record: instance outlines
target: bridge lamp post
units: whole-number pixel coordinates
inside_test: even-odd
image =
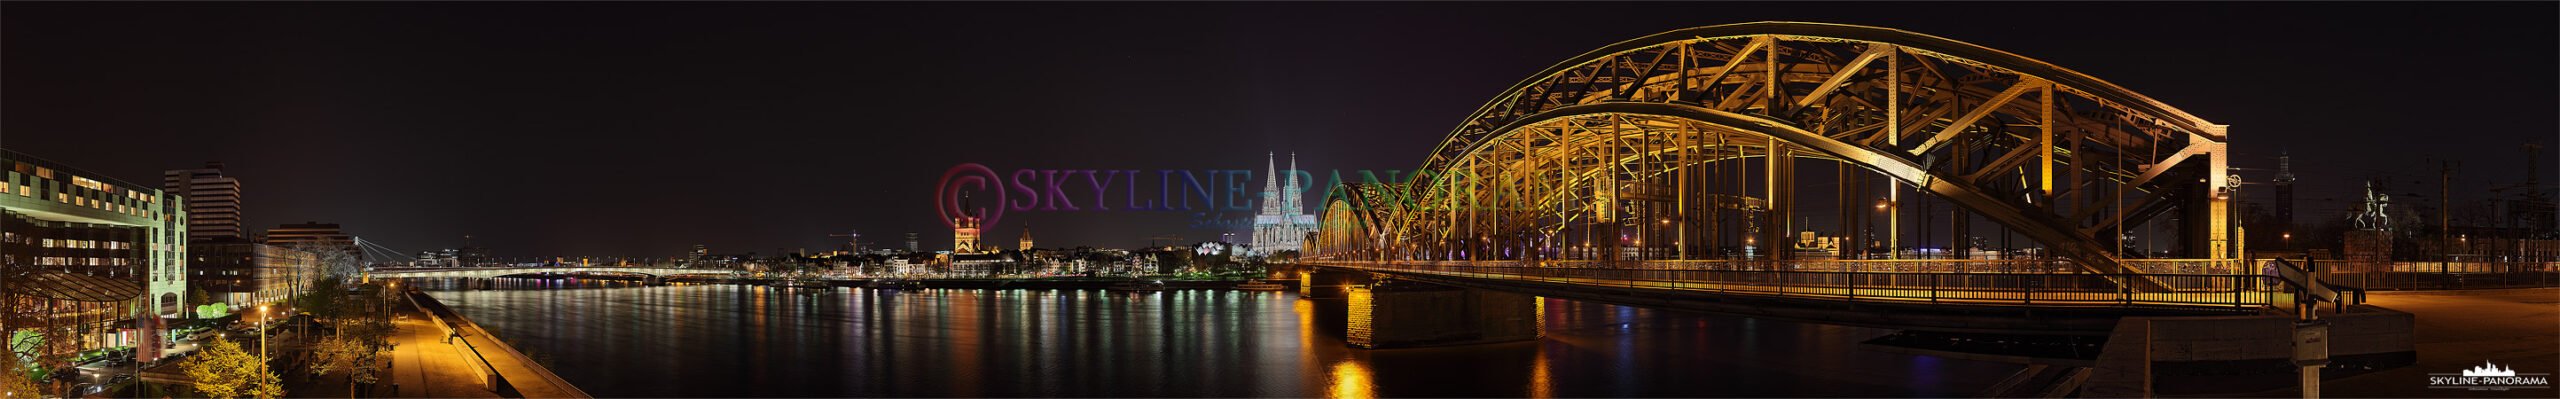
[[[267,326],[270,317],[268,305],[260,305],[259,310],[260,317],[258,335],[260,339],[259,348],[260,348],[259,369],[262,379],[265,374],[270,373],[267,346]]]
[[[1899,259],[1898,230],[1898,201],[1892,199],[1880,198],[1875,207],[1883,213],[1887,223],[1887,234],[1886,247],[1889,259]]]

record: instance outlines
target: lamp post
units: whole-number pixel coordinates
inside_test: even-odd
[[[397,281],[390,281],[388,284],[390,289],[386,291],[385,297],[383,299],[383,316],[387,321],[391,316],[390,310],[391,304],[391,295],[395,294],[397,290]]]
[[[260,358],[259,369],[260,375],[258,380],[262,380],[270,372],[266,341],[267,335],[267,324],[270,316],[268,312],[269,305],[262,305],[258,308],[260,317],[258,335],[260,339]]]

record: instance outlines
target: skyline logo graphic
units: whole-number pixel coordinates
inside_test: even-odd
[[[2461,374],[2465,377],[2513,377],[2517,375],[2512,368],[2501,368],[2493,363],[2484,361],[2484,366],[2464,370]]]
[[[1234,169],[1159,169],[1155,170],[1065,169],[1016,169],[1007,174],[979,163],[962,163],[944,171],[934,190],[935,212],[947,227],[958,227],[953,223],[960,217],[975,218],[982,228],[994,228],[1007,212],[1056,211],[1173,211],[1194,212],[1193,228],[1235,225],[1248,228],[1253,220],[1219,221],[1208,212],[1249,212],[1262,201],[1261,193],[1250,189],[1249,184],[1255,180],[1292,179],[1303,183],[1294,191],[1275,194],[1299,197],[1298,203],[1323,203],[1303,199],[1311,195],[1322,198],[1330,188],[1350,181],[1365,184],[1402,183],[1417,176],[1398,170],[1329,170],[1321,176],[1313,170],[1283,169],[1257,177],[1254,170]]]
[[[2520,373],[2508,366],[2503,366],[2484,360],[2483,365],[2453,373],[2430,373],[2428,379],[2430,389],[2461,389],[2477,391],[2505,391],[2513,389],[2549,389],[2549,373]]]

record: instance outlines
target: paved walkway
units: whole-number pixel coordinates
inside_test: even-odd
[[[398,306],[399,328],[391,341],[397,344],[391,357],[393,361],[391,382],[399,384],[399,392],[395,395],[388,391],[378,392],[378,397],[431,398],[497,398],[501,396],[478,385],[478,376],[470,372],[472,366],[465,361],[477,361],[465,358],[450,344],[445,344],[443,331],[430,323],[424,314],[409,306]]]
[[[2369,299],[2372,304],[2414,314],[2417,360],[2410,366],[2324,381],[2321,394],[2328,397],[2554,397],[2555,389],[2515,389],[2503,392],[2428,389],[2428,373],[2455,373],[2489,362],[2523,373],[2560,373],[2560,288],[2470,291],[2373,292]]]
[[[352,393],[365,391],[362,387],[355,387],[353,392],[348,382],[348,370],[340,369],[314,380],[306,380],[300,375],[285,375],[287,397],[318,398],[389,397],[412,398],[498,398],[503,397],[481,387],[463,359],[450,344],[444,344],[442,330],[424,320],[424,316],[411,307],[395,306],[397,329],[389,340],[393,345],[392,350],[378,360],[389,366],[381,368],[387,376],[381,380],[381,385],[361,394]]]

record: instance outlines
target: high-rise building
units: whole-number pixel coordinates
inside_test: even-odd
[[[462,267],[481,266],[496,262],[490,257],[486,248],[481,247],[476,244],[476,238],[472,235],[465,235],[465,245],[459,249],[455,262]]]
[[[2272,212],[2275,219],[2285,231],[2277,233],[2282,234],[2289,234],[2294,222],[2294,187],[2295,177],[2290,171],[2290,159],[2289,152],[2280,152],[2279,159],[2279,173],[2273,178],[2274,194]]]
[[[1317,228],[1316,216],[1304,213],[1302,201],[1302,190],[1297,178],[1297,165],[1292,153],[1292,168],[1284,173],[1276,168],[1275,160],[1267,158],[1267,167],[1270,171],[1266,176],[1260,211],[1254,219],[1252,245],[1254,251],[1262,253],[1299,249],[1307,234]]]
[[[333,223],[306,222],[301,224],[284,224],[263,234],[261,241],[266,244],[291,248],[338,248],[351,256],[362,257],[362,253],[354,237],[341,231],[340,225]]]
[[[919,233],[910,232],[906,234],[906,248],[909,253],[918,252],[920,243],[918,238]]]
[[[246,242],[250,235],[242,217],[241,206],[241,186],[237,179],[224,174],[222,162],[207,162],[203,168],[167,170],[164,174],[162,189],[170,194],[185,198],[189,215],[187,237],[190,242]]]
[[[151,186],[133,184],[15,152],[0,149],[0,175],[0,239],[0,286],[0,304],[9,309],[29,309],[48,302],[59,306],[49,315],[12,314],[19,317],[5,322],[15,329],[36,322],[68,327],[85,326],[102,336],[113,336],[115,329],[104,325],[144,314],[178,316],[186,286],[187,217],[183,198]]]

